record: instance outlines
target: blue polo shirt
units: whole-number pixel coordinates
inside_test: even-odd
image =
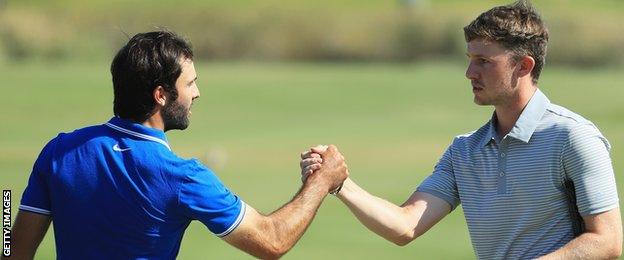
[[[28,184],[21,201],[20,210],[51,216],[55,234],[57,257],[61,259],[173,259],[177,256],[184,231],[192,220],[198,220],[205,224],[211,232],[220,237],[227,235],[238,226],[244,216],[245,203],[226,188],[213,172],[194,159],[188,160],[180,158],[171,151],[164,132],[115,117],[105,124],[83,128],[67,134],[61,133],[44,147],[34,165]]]
[[[557,250],[574,238],[573,225],[564,183],[569,179],[575,186],[578,211],[583,216],[601,213],[618,207],[619,203],[614,174],[609,153],[610,146],[608,141],[590,121],[552,102],[538,89],[534,94],[510,132],[501,138],[496,132],[495,118],[476,131],[455,138],[436,166],[434,172],[416,189],[441,198],[454,208],[462,204],[473,246],[477,257],[481,259],[533,259]]]

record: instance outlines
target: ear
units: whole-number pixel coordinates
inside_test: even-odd
[[[154,90],[153,92],[153,96],[156,106],[164,107],[167,101],[167,97],[166,92],[162,86],[157,86]]]
[[[518,62],[519,67],[518,70],[518,75],[519,77],[523,77],[531,74],[532,71],[535,66],[535,60],[530,56],[522,56]]]

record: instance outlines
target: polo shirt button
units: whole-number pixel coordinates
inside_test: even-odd
[[[501,177],[502,177],[506,174],[504,172],[500,172],[499,175]]]
[[[500,156],[501,157],[505,157],[505,153],[501,153]]]

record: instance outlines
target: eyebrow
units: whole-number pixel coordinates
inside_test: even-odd
[[[465,55],[470,58],[471,57],[482,58],[486,56],[480,54],[476,54],[472,55],[466,52]]]
[[[197,76],[192,80],[188,82],[190,83],[195,82],[198,78],[198,76]]]

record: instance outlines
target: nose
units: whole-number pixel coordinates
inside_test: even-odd
[[[465,77],[471,80],[477,80],[478,78],[478,74],[476,69],[472,62],[471,61],[465,73]]]
[[[198,87],[195,83],[194,88],[193,99],[199,98],[200,96],[200,92]]]

